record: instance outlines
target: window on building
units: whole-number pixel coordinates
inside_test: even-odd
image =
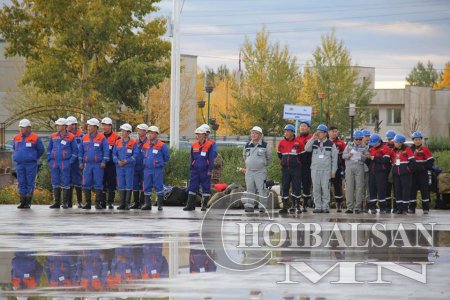
[[[368,115],[368,119],[367,124],[370,125],[375,125],[376,122],[379,121],[379,110],[377,109],[370,109]]]
[[[389,109],[387,110],[388,116],[388,124],[401,124],[401,109],[399,108],[392,108],[394,109]]]

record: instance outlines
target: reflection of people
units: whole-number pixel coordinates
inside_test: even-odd
[[[106,280],[107,269],[106,265],[102,259],[100,250],[87,250],[82,254],[85,255],[81,258],[80,285],[84,288],[88,290],[101,290],[105,286]]]
[[[134,252],[134,248],[130,247],[115,248],[115,255],[111,262],[110,268],[106,283],[108,287],[110,287],[124,283],[129,283],[132,279],[137,279],[138,269],[135,262]]]
[[[11,265],[11,283],[15,289],[31,289],[36,288],[40,280],[42,274],[43,268],[37,261],[35,256],[28,252],[16,252],[15,256],[12,260]]]
[[[214,261],[210,259],[205,250],[201,249],[190,249],[189,259],[190,265],[190,273],[216,272],[217,268],[217,267]]]
[[[264,186],[267,176],[267,169],[270,164],[272,157],[272,152],[270,146],[262,139],[263,135],[263,131],[260,127],[256,126],[250,130],[251,137],[251,141],[246,144],[243,153],[243,155],[246,167],[245,171],[246,193],[257,194],[263,197],[267,197],[267,191]],[[252,200],[249,199],[243,203],[246,212],[254,212],[254,204]],[[260,207],[260,211],[264,211],[264,207]],[[267,207],[268,203],[264,203]]]
[[[163,256],[162,250],[163,246],[162,243],[151,243],[143,245],[142,250],[142,258],[140,266],[141,279],[161,278],[167,278],[169,275],[168,264],[167,260],[165,256]],[[150,237],[154,239],[158,236],[152,234]]]
[[[74,285],[76,285],[77,279],[76,277],[78,264],[76,264],[77,258],[70,256],[65,253],[61,253],[61,254],[53,256],[47,256],[45,263],[45,271],[47,276],[48,282],[50,287],[68,287]]]

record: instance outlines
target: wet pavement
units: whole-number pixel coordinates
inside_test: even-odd
[[[319,214],[305,213],[299,216],[287,216],[257,214],[245,214],[243,210],[227,211],[226,221],[203,224],[210,230],[202,231],[203,211],[185,212],[179,207],[165,207],[163,212],[151,211],[83,210],[75,208],[66,210],[51,210],[46,206],[34,206],[28,211],[18,210],[15,206],[5,205],[0,207],[0,297],[91,298],[214,299],[449,299],[450,251],[450,214],[445,211],[433,211],[427,216],[420,211],[415,215],[346,215],[342,213]],[[272,227],[268,235],[272,240],[266,241],[259,249],[236,247],[240,239],[237,223],[281,224]],[[230,270],[214,247],[222,243],[234,261],[241,263],[256,261],[266,253],[271,253],[267,263],[259,268],[245,271]],[[306,245],[305,224],[317,224],[321,229],[320,237],[325,241],[317,246]],[[374,230],[374,226],[388,233],[384,246],[364,246],[367,241],[380,245],[382,240]],[[285,239],[276,228],[293,224],[300,223],[296,230],[290,231]],[[429,240],[425,231],[420,231],[417,224],[424,224],[431,236]],[[358,263],[354,273],[350,272],[351,263]],[[303,273],[298,271],[303,265],[311,268]],[[335,228],[340,228],[341,240],[336,232]],[[412,244],[407,247],[404,243],[406,239]],[[294,236],[299,245],[293,246]],[[379,266],[385,262],[387,269]],[[394,270],[394,265],[403,267]],[[275,247],[276,241],[282,241]]]

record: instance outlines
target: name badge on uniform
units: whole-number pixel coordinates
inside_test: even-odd
[[[396,159],[395,165],[399,166],[400,164],[400,159]]]
[[[291,151],[291,153],[296,153],[296,149],[294,148],[292,148]]]
[[[59,281],[64,281],[65,279],[65,277],[64,276],[60,276],[59,279]]]
[[[127,149],[127,153],[132,153],[132,149]]]
[[[206,152],[201,152],[201,156],[205,157],[206,156]]]
[[[94,147],[99,147],[101,145],[98,143],[94,143]]]
[[[62,140],[61,143],[62,145],[66,145],[68,143],[64,140]]]
[[[26,147],[32,147],[32,143],[26,143]]]
[[[110,145],[109,148],[109,150],[112,150],[113,148],[114,147]]]
[[[24,274],[24,278],[29,278],[31,276],[28,274]]]
[[[204,273],[205,272],[205,268],[200,268],[199,271],[200,273]]]
[[[94,275],[93,274],[92,279],[97,279],[99,277],[96,275]]]
[[[153,149],[152,152],[153,154],[157,154],[158,153],[158,149]]]
[[[131,269],[126,269],[126,273],[131,273]]]
[[[323,159],[324,157],[323,153],[322,155],[321,153],[318,157],[319,159]]]
[[[157,270],[151,270],[151,274],[157,274]]]

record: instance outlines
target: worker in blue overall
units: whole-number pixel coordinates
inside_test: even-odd
[[[54,204],[49,207],[55,209],[59,209],[61,205],[61,192],[63,200],[62,207],[67,210],[70,196],[71,176],[71,166],[78,161],[78,148],[73,134],[67,131],[67,121],[63,118],[59,118],[55,123],[57,127],[57,131],[51,135],[47,149],[47,160],[50,168],[52,185],[53,188]]]
[[[114,146],[116,142],[120,137],[117,133],[113,131],[111,118],[106,117],[101,120],[103,134],[107,140],[109,147],[109,159],[106,163],[103,180],[103,191],[101,199],[101,208],[106,208],[106,203],[109,203],[110,210],[113,202],[114,204],[115,192],[117,185],[117,180],[116,167],[113,161],[112,155]]]
[[[158,139],[159,129],[157,126],[149,126],[149,139],[144,145],[142,149],[144,156],[144,194],[145,204],[142,208],[142,210],[151,210],[151,193],[154,186],[157,196],[157,203],[159,211],[163,210],[164,190],[163,186],[164,174],[164,168],[171,157],[167,145]]]
[[[27,119],[22,119],[19,123],[20,133],[14,137],[13,154],[13,159],[17,164],[16,168],[20,201],[19,209],[29,209],[31,206],[32,198],[35,187],[35,180],[37,173],[38,160],[41,157],[45,150],[41,138],[35,133],[31,131],[31,122]]]
[[[121,139],[116,141],[113,151],[113,160],[116,165],[117,182],[120,198],[120,206],[116,209],[121,210],[129,210],[129,205],[131,200],[131,196],[133,185],[134,169],[136,161],[137,151],[136,140],[130,137],[132,131],[132,127],[130,124],[126,123],[120,126],[121,132]],[[108,200],[109,208],[113,208],[113,204]]]
[[[148,126],[145,124],[139,124],[137,127],[137,134],[138,136],[136,140],[136,144],[138,149],[138,153],[136,157],[136,162],[134,170],[133,183],[133,194],[134,204],[129,209],[140,209],[144,204],[144,193],[143,189],[144,173],[144,158],[142,149],[144,145],[148,140],[147,136]]]
[[[73,200],[73,192],[74,188],[77,198],[78,208],[82,208],[82,172],[79,167],[78,161],[75,161],[71,167],[71,186],[69,196],[69,200],[68,207],[72,207]],[[78,125],[77,119],[73,116],[69,116],[67,119],[67,130],[73,134],[77,145],[77,149],[81,145],[84,134],[82,130],[77,127]]]
[[[94,118],[87,121],[88,127],[88,133],[83,138],[79,150],[79,166],[83,171],[83,189],[85,192],[85,199],[86,203],[83,207],[83,209],[91,209],[91,190],[94,189],[96,193],[96,209],[101,209],[101,204],[100,202],[102,197],[103,183],[104,170],[106,166],[106,162],[109,161],[109,146],[106,137],[102,134],[98,132],[100,122]]]
[[[188,190],[188,199],[186,207],[183,208],[184,211],[191,211],[195,210],[196,197],[200,186],[202,187],[202,211],[205,211],[210,197],[211,189],[211,178],[216,154],[214,150],[212,141],[206,139],[206,131],[204,127],[199,127],[194,131],[198,139],[191,145],[190,162],[190,178]]]

